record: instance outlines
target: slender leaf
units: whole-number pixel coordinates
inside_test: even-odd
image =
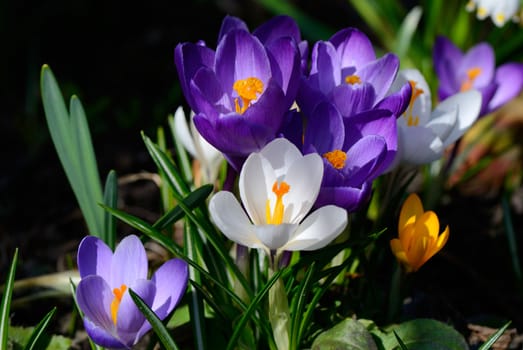
[[[2,297],[0,305],[0,349],[7,349],[8,332],[10,320],[9,316],[12,293],[14,283],[16,267],[18,262],[18,248],[16,248],[14,254],[8,275],[6,280]]]
[[[312,283],[312,277],[316,270],[316,265],[314,261],[307,271],[305,276],[299,286],[298,291],[293,299],[291,307],[290,314],[293,315],[291,329],[291,335],[290,339],[291,343],[291,349],[298,349],[300,344],[300,329],[301,323],[303,316],[303,309],[306,303],[306,298],[310,290]]]
[[[41,336],[44,335],[45,330],[49,324],[50,321],[56,312],[56,307],[54,307],[37,325],[34,329],[25,347],[24,346],[24,350],[29,350],[36,349],[35,347],[38,343],[40,339]]]
[[[116,172],[113,170],[111,170],[108,175],[106,179],[104,190],[104,205],[108,207],[115,208],[117,207],[118,195],[118,185]],[[104,220],[104,228],[102,240],[114,251],[115,247],[116,233],[116,221],[113,215],[105,211]]]
[[[234,331],[228,343],[227,350],[232,350],[242,331],[247,322],[252,316],[252,315],[256,310],[259,304],[267,294],[271,288],[280,276],[284,270],[279,270],[274,274],[264,287],[254,298],[251,303],[238,322],[235,326]]]
[[[204,204],[206,199],[213,191],[213,186],[208,184],[198,188],[189,194],[183,201],[187,208],[192,209],[198,207],[202,204]],[[185,214],[184,210],[179,206],[177,206],[171,209],[153,224],[153,227],[159,230],[165,229],[166,228],[182,218]]]
[[[158,337],[160,341],[167,350],[177,350],[178,348],[169,333],[167,329],[162,322],[157,316],[143,300],[130,288],[129,291],[131,297],[138,308],[144,315],[151,325],[154,331]]]
[[[479,350],[486,350],[490,349],[499,338],[500,338],[511,323],[511,321],[509,321],[488,338],[478,349]]]

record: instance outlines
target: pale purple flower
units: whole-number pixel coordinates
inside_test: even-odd
[[[437,37],[435,44],[433,54],[434,66],[439,80],[438,95],[439,99],[443,100],[457,93],[475,89],[482,93],[482,105],[480,116],[490,113],[518,95],[523,87],[523,64],[512,62],[506,63],[496,68],[494,50],[488,43],[484,42],[477,44],[464,53],[448,39],[444,37]]]
[[[145,249],[139,238],[134,235],[129,235],[121,241],[114,252],[99,238],[92,236],[85,237],[80,244],[78,251],[78,266],[81,279],[76,290],[76,297],[78,305],[84,316],[84,326],[90,338],[97,344],[106,348],[121,349],[130,349],[152,327],[136,306],[129,293],[130,288],[144,300],[160,319],[164,319],[174,308],[180,300],[185,292],[188,280],[188,265],[181,259],[172,259],[164,263],[154,274],[149,281],[148,277],[148,262]]]

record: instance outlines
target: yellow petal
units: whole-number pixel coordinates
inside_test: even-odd
[[[433,211],[429,211],[424,213],[417,219],[416,224],[416,230],[418,234],[422,234],[430,236],[435,241],[437,240],[439,232],[439,221],[437,216]]]
[[[411,249],[407,252],[407,256],[412,267],[413,271],[417,271],[424,263],[424,258],[426,254],[427,250],[428,243],[429,237],[422,235],[420,236],[416,235],[412,242]]]
[[[392,239],[390,242],[390,246],[393,253],[399,262],[405,265],[409,265],[409,262],[405,251],[399,239]]]
[[[411,193],[405,201],[401,209],[398,227],[398,232],[401,232],[407,223],[417,220],[417,217],[423,214],[423,207],[420,198],[415,193]]]
[[[399,241],[400,239],[402,245],[407,252],[410,248],[412,240],[415,234],[415,225],[413,224],[409,224],[404,227],[404,229],[399,232]]]

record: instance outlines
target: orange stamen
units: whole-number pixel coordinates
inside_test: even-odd
[[[416,81],[410,80],[407,82],[410,84],[412,92],[411,91],[411,96],[407,110],[403,115],[407,120],[407,126],[417,126],[419,123],[419,116],[413,116],[413,107],[416,100],[416,99],[424,93],[424,90],[420,88],[416,87],[417,83]]]
[[[260,79],[253,77],[249,77],[249,78],[237,80],[233,85],[233,89],[238,93],[239,97],[234,99],[235,107],[235,111],[240,114],[243,114],[251,104],[257,98],[257,94],[261,94],[263,91],[263,83]],[[239,99],[241,99],[241,107],[240,104]]]
[[[271,216],[270,203],[270,199],[267,199],[266,204],[266,218],[267,224],[278,225],[282,223],[284,211],[284,207],[282,199],[285,194],[289,192],[290,187],[287,183],[283,181],[278,184],[278,181],[275,181],[272,188],[273,193],[276,195],[276,201],[272,215]]]
[[[467,75],[466,79],[462,82],[460,89],[461,92],[470,90],[473,86],[475,80],[482,72],[481,68],[477,67],[473,67],[473,68],[468,69],[466,73]]]
[[[361,82],[361,80],[359,76],[355,75],[350,75],[345,78],[345,82],[348,84],[354,85],[355,84],[360,84]]]
[[[127,289],[126,285],[122,284],[120,288],[114,288],[113,290],[114,298],[110,305],[111,315],[114,324],[116,325],[117,321],[117,314],[121,300],[123,296]]]
[[[333,150],[333,151],[325,153],[322,156],[336,169],[342,169],[345,165],[346,160],[348,155],[344,152],[340,150]]]

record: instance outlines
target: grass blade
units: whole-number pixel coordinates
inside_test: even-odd
[[[0,306],[0,349],[7,349],[8,332],[10,320],[9,316],[12,293],[14,283],[15,275],[16,268],[18,260],[18,248],[16,248],[14,254],[12,261],[5,285]]]
[[[488,338],[478,349],[479,350],[485,350],[490,349],[495,342],[500,338],[511,323],[511,321],[509,321]]]
[[[56,307],[54,307],[37,325],[33,331],[25,347],[24,346],[24,350],[31,350],[36,349],[35,347],[49,324],[50,321],[56,312]]]
[[[142,312],[151,325],[154,331],[158,337],[160,341],[167,350],[179,350],[169,333],[167,329],[162,322],[144,301],[130,288],[129,291],[131,297],[140,311]]]
[[[106,179],[104,190],[104,199],[103,201],[105,206],[113,208],[117,208],[118,193],[118,189],[117,176],[115,171],[111,170],[108,175]],[[104,220],[103,241],[114,251],[115,247],[116,233],[116,221],[113,215],[107,212],[104,212]]]

